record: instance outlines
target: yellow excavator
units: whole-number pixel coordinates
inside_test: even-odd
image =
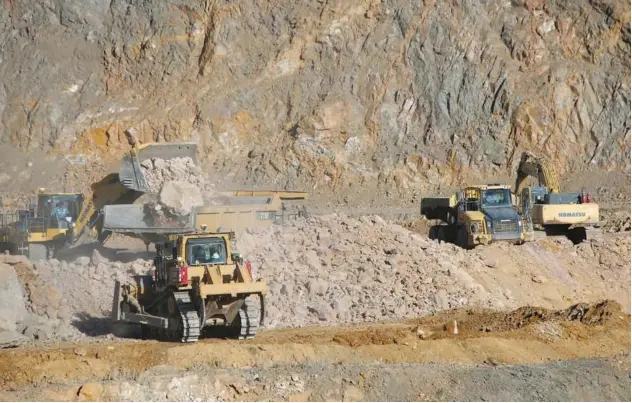
[[[523,152],[517,171],[515,190],[517,202],[517,210],[522,216],[525,223],[525,232],[531,233],[535,237],[535,230],[543,230],[547,236],[566,236],[576,244],[588,239],[588,229],[593,229],[599,225],[599,206],[584,189],[578,192],[561,193],[557,173],[549,162],[528,152]],[[527,186],[528,178],[535,178],[538,182],[538,186]]]
[[[85,200],[83,194],[52,193],[40,188],[37,197],[32,199],[28,209],[9,214],[0,215],[0,252],[8,251],[15,254],[23,254],[33,261],[49,258],[57,251],[79,244],[91,233],[96,233],[99,241],[104,242],[112,232],[103,230],[103,208],[109,205],[132,203],[148,191],[148,185],[140,164],[144,160],[154,158],[168,159],[189,157],[196,163],[197,145],[194,143],[155,143],[139,145],[134,137],[128,137],[132,148],[122,159],[119,172],[110,174],[100,181],[91,185],[91,195]]]

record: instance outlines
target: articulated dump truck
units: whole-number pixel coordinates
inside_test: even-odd
[[[183,234],[206,230],[217,232],[228,230],[238,236],[246,230],[266,227],[274,224],[278,224],[307,214],[304,208],[288,209],[284,203],[288,200],[306,200],[306,192],[290,191],[224,191],[220,194],[225,196],[220,205],[209,205],[195,207],[190,215],[179,217],[163,217],[159,220],[155,219],[152,211],[148,211],[143,205],[134,204],[105,206],[103,210],[103,230],[114,233],[120,233],[139,238],[149,243],[163,242],[171,234]]]
[[[467,249],[480,245],[486,245],[499,241],[511,242],[517,244],[524,244],[525,236],[522,220],[513,206],[511,192],[509,186],[496,184],[470,186],[448,197],[426,197],[421,200],[421,214],[430,220],[439,220],[443,223],[430,227],[429,238],[454,243]]]

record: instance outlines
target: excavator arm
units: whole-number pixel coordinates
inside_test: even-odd
[[[533,177],[538,179],[539,185],[547,188],[549,192],[558,193],[560,192],[559,180],[556,172],[552,166],[546,160],[539,158],[528,152],[523,152],[520,163],[517,170],[517,175],[515,187],[515,194],[520,195],[523,189],[526,185],[526,182],[529,177]]]

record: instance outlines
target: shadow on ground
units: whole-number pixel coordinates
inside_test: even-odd
[[[105,336],[111,334],[117,337],[129,339],[148,340],[153,340],[165,342],[174,342],[171,340],[162,339],[156,335],[149,335],[143,332],[139,324],[120,322],[113,322],[110,317],[97,317],[84,312],[77,315],[78,317],[71,322],[72,326],[79,330],[83,334],[90,337],[96,337]],[[203,329],[200,339],[232,339],[237,337],[236,331],[228,327],[220,326],[210,326]]]

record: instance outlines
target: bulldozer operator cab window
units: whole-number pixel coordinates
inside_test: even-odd
[[[483,193],[482,203],[483,207],[506,206],[511,204],[511,198],[510,193],[508,189],[493,189],[489,190],[485,190]]]
[[[223,238],[205,238],[203,239],[191,239],[187,241],[187,263],[190,265],[218,264],[226,264],[226,245]]]

